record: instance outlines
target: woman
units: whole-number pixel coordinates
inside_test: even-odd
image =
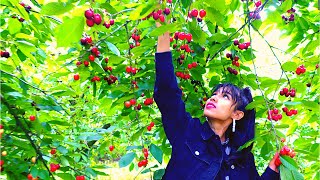
[[[184,103],[181,98],[182,93],[178,86],[174,72],[174,68],[172,62],[172,55],[170,51],[170,38],[168,32],[158,38],[157,52],[155,56],[156,66],[156,80],[154,90],[154,98],[161,112],[163,125],[168,139],[172,147],[172,154],[164,175],[162,179],[175,180],[207,180],[219,179],[229,180],[238,179],[242,180],[251,179],[280,179],[279,173],[274,163],[275,157],[270,161],[269,165],[260,178],[254,163],[254,157],[251,151],[252,145],[240,151],[236,150],[242,145],[254,138],[255,112],[254,110],[245,111],[245,106],[253,100],[249,89],[241,89],[231,84],[221,84],[216,87],[212,96],[207,101],[204,110],[204,115],[207,119],[206,123],[201,124],[198,118],[192,118],[190,114],[186,112]]]

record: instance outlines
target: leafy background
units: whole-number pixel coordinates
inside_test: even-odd
[[[319,115],[318,71],[316,67],[319,57],[319,13],[317,1],[271,0],[262,1],[261,20],[249,19],[249,13],[255,9],[253,1],[227,0],[207,0],[201,1],[173,0],[172,4],[164,3],[160,5],[155,1],[107,1],[97,0],[93,2],[79,1],[27,1],[23,3],[31,6],[30,13],[15,0],[1,0],[1,50],[10,52],[11,58],[1,58],[1,124],[5,127],[1,139],[1,151],[7,151],[8,155],[0,157],[4,162],[2,173],[8,179],[24,179],[29,173],[41,179],[73,179],[78,175],[85,175],[87,179],[106,178],[111,175],[103,171],[118,162],[117,167],[140,173],[152,173],[152,179],[160,179],[164,172],[164,168],[170,157],[171,147],[167,140],[161,123],[160,114],[155,104],[147,106],[143,104],[144,100],[152,97],[155,73],[154,68],[154,56],[157,36],[169,30],[172,34],[177,31],[193,34],[193,40],[189,45],[194,53],[172,50],[175,61],[183,53],[187,56],[182,64],[174,63],[176,71],[190,73],[191,80],[177,79],[183,91],[187,110],[196,117],[202,117],[203,97],[208,97],[213,86],[218,83],[228,81],[243,87],[249,86],[255,94],[254,101],[250,106],[256,108],[257,114],[256,134],[254,151],[259,172],[263,172],[269,160],[285,144],[292,148],[298,154],[293,159],[283,156],[280,168],[282,179],[319,179],[319,149],[318,123]],[[156,28],[154,19],[141,20],[153,11],[170,6],[171,12],[167,18],[176,20],[172,23]],[[101,25],[87,27],[84,11],[90,8],[100,14],[103,20],[115,19],[115,24],[108,29]],[[90,36],[101,53],[88,67],[76,66],[76,62],[88,60],[91,47],[80,45],[80,38]],[[267,120],[267,110],[275,108],[280,109],[285,106],[298,110],[298,114],[290,117],[283,115],[283,119],[277,122]],[[205,9],[207,14],[202,23],[189,18],[186,22],[188,11],[194,8]],[[151,153],[148,166],[139,169],[136,163],[143,158],[142,147],[148,147]],[[281,17],[292,6],[296,9],[295,20],[286,24]],[[279,96],[279,91],[284,87],[295,88],[298,94],[293,98]],[[241,52],[233,43],[234,38],[244,42],[251,42],[251,48]],[[229,52],[239,55],[240,68],[233,67],[230,60],[224,56]],[[141,36],[140,46],[130,49],[128,45],[134,43],[130,37],[134,31]],[[142,105],[142,109],[124,107],[123,103],[133,98]],[[52,174],[48,168],[50,163],[59,163],[62,167]],[[300,76],[294,73],[299,65],[304,65],[308,71]],[[119,79],[111,86],[103,78],[112,75]],[[127,66],[137,67],[138,71],[135,75],[124,72]],[[286,39],[288,43],[285,49],[277,47],[277,42]],[[237,76],[228,72],[226,67],[232,67],[240,71]],[[199,67],[189,70],[186,66],[192,62],[197,62]],[[99,76],[102,82],[91,82],[92,76]],[[151,122],[155,122],[155,126],[150,132],[146,128]],[[80,80],[73,81],[73,74],[80,74]],[[52,147],[57,149],[57,155],[49,154]],[[36,115],[36,120],[32,122],[28,119],[30,115]],[[105,66],[112,66],[112,71],[104,71]],[[271,40],[267,38],[273,33],[278,36]],[[263,52],[270,52],[272,56],[263,57]],[[115,150],[111,152],[107,148],[114,144]],[[36,164],[31,162],[32,156],[37,158]],[[269,73],[260,72],[267,66]],[[286,143],[280,143],[280,138],[286,138]],[[138,87],[133,86],[132,81],[136,81]],[[24,18],[24,22],[18,22],[20,17]],[[183,43],[179,41],[171,44],[177,43],[178,47]],[[105,62],[106,56],[110,61]],[[310,88],[305,85],[311,83]]]

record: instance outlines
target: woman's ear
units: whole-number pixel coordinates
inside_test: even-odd
[[[244,112],[239,110],[235,110],[237,111],[233,112],[232,117],[233,119],[238,120],[242,119],[244,115]]]

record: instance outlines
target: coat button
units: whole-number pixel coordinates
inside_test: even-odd
[[[234,169],[236,167],[233,165],[231,165],[231,169]]]
[[[199,151],[195,151],[195,155],[199,155],[200,154]]]

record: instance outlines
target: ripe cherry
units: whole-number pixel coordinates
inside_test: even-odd
[[[89,62],[88,61],[84,61],[84,64],[86,67],[89,66]]]
[[[112,145],[110,147],[109,145],[109,150],[112,151],[113,151],[115,147]]]
[[[56,155],[56,149],[54,147],[52,150],[51,148],[50,154],[54,155],[55,153]]]
[[[94,14],[94,13],[92,9],[89,9],[85,11],[85,17],[88,19],[92,19]]]
[[[98,26],[102,21],[100,14],[94,14],[93,18],[94,24],[95,22]]]
[[[135,99],[131,99],[130,102],[131,105],[135,105],[136,104],[136,100]]]
[[[110,20],[109,24],[112,25],[114,25],[115,22],[114,19],[110,19]]]
[[[130,101],[125,101],[124,105],[126,108],[130,108],[131,106],[131,105]]]
[[[80,77],[79,74],[75,74],[74,76],[74,80],[79,80]]]
[[[29,117],[30,121],[35,121],[36,117],[33,115],[32,115]]]
[[[199,13],[199,16],[202,18],[206,16],[206,11],[202,9],[201,9]]]
[[[89,27],[92,27],[94,24],[95,23],[94,20],[90,19],[88,19],[87,18],[86,23]]]
[[[92,55],[89,55],[89,59],[90,61],[94,61],[95,59],[96,58]]]
[[[191,12],[191,16],[196,17],[198,16],[198,10],[197,9],[193,9]]]

